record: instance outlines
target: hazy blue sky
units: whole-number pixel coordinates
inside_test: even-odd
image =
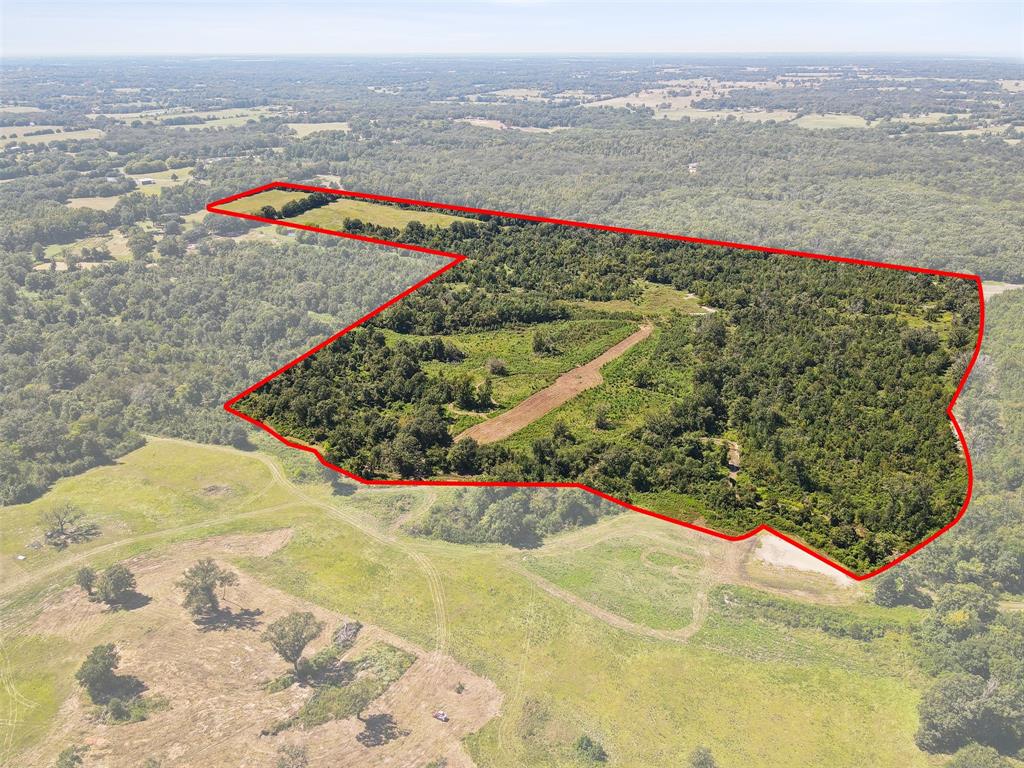
[[[544,0],[464,0],[460,2],[345,2],[341,0],[120,0],[0,0],[4,56],[103,55],[137,53],[235,54],[252,53],[302,54],[307,53],[359,54],[409,52],[449,53],[630,52],[895,52],[929,54],[974,54],[1021,57],[1024,53],[1024,0],[1005,2],[905,2],[815,3],[739,2],[548,2]]]

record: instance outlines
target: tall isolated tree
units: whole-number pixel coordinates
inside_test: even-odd
[[[294,612],[270,624],[263,633],[262,638],[271,644],[275,651],[285,660],[293,665],[296,676],[302,677],[300,661],[305,647],[323,631],[324,623],[317,620],[311,612]]]
[[[183,605],[195,618],[219,613],[220,607],[216,589],[237,585],[238,577],[235,572],[219,567],[212,558],[206,558],[198,561],[184,572],[183,577],[175,585],[185,593]]]
[[[119,654],[115,647],[112,643],[95,646],[78,669],[75,675],[76,679],[85,689],[94,703],[103,703],[114,688],[116,677],[113,672],[119,666]]]
[[[86,592],[88,596],[93,596],[93,589],[97,579],[96,571],[89,567],[81,567],[76,574],[76,584]]]
[[[136,580],[134,575],[125,565],[117,563],[107,568],[98,578],[96,584],[96,593],[99,599],[111,606],[121,606],[134,592],[136,587]]]
[[[84,521],[85,513],[69,501],[57,505],[43,512],[40,519],[44,532],[44,537],[47,542],[60,549],[88,534],[96,527]]]

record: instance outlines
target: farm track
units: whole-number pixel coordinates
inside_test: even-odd
[[[602,384],[601,367],[618,358],[634,346],[649,337],[653,330],[653,324],[643,324],[637,331],[608,349],[596,358],[561,375],[554,383],[530,396],[509,410],[493,418],[472,426],[457,435],[456,440],[472,438],[481,444],[497,442],[515,433],[571,400],[581,393]]]
[[[228,514],[178,527],[164,529],[118,540],[86,550],[30,572],[24,572],[13,578],[6,578],[0,590],[0,596],[6,596],[28,585],[39,582],[55,574],[85,562],[97,554],[108,552],[137,543],[188,531],[197,530],[219,523],[256,516],[303,504],[321,509],[357,529],[365,535],[385,545],[395,546],[412,559],[424,572],[435,605],[438,649],[447,648],[448,640],[446,602],[440,577],[428,559],[391,535],[383,534],[357,517],[331,504],[312,497],[286,477],[274,459],[259,452],[245,454],[268,467],[272,480],[254,496],[243,500],[239,504],[250,504],[276,485],[292,493],[298,500],[236,514]],[[196,443],[174,438],[150,437],[150,441],[192,446]],[[238,454],[238,450],[226,446],[204,445],[206,449]],[[11,628],[5,624],[4,630]]]
[[[276,486],[283,488],[297,498],[293,501],[236,514],[228,514],[186,525],[130,537],[95,547],[31,572],[24,572],[14,579],[5,578],[0,597],[5,597],[18,590],[85,562],[100,553],[109,552],[141,542],[199,529],[223,522],[252,517],[295,506],[306,505],[321,509],[381,544],[396,547],[409,557],[423,571],[434,608],[435,618],[435,641],[427,681],[431,685],[443,686],[445,674],[441,660],[450,644],[450,631],[448,625],[447,601],[440,576],[429,559],[392,535],[381,533],[374,527],[336,506],[312,497],[288,478],[274,459],[259,452],[246,454],[264,464],[271,476],[271,481],[253,496],[240,501],[239,505],[250,504]],[[23,613],[12,623],[9,612],[1,627],[5,635],[16,634],[30,623],[31,618]],[[0,685],[11,691],[10,675],[5,653],[0,645]],[[3,744],[10,743],[17,720],[16,713],[4,713],[0,721],[7,731]],[[197,445],[185,440],[151,436],[149,441],[191,446]],[[236,454],[238,450],[227,446],[203,445],[206,449]]]
[[[674,530],[647,530],[646,521],[631,515],[616,515],[587,527],[556,536],[541,548],[543,555],[571,554],[614,539],[641,538],[650,542],[641,559],[656,551],[697,555],[702,561],[693,598],[691,623],[681,629],[665,630],[641,625],[594,604],[527,570],[518,560],[518,551],[507,559],[509,567],[528,582],[536,592],[566,603],[611,627],[641,638],[684,644],[701,630],[709,614],[709,591],[718,584],[748,584],[780,595],[793,594],[790,590],[773,588],[747,575],[746,564],[756,546],[756,540],[730,544],[687,540]],[[396,548],[412,560],[423,574],[434,610],[434,647],[428,658],[427,682],[439,690],[446,684],[443,659],[452,644],[448,604],[442,578],[426,553],[439,547],[437,542],[425,541],[414,545],[400,539],[400,525],[430,509],[438,495],[428,492],[423,501],[384,530],[341,507],[311,495],[287,477],[274,458],[259,452],[243,454],[265,465],[271,480],[252,496],[238,501],[234,509],[252,504],[276,487],[292,493],[293,500],[260,508],[222,514],[214,518],[110,542],[4,580],[0,590],[0,598],[9,598],[16,592],[90,560],[94,556],[143,542],[300,506],[313,507],[350,526],[382,545]],[[499,744],[509,744],[514,715],[523,700],[525,675],[529,661],[534,603],[527,606],[526,638],[513,689],[509,693],[498,733]],[[7,611],[1,628],[8,638],[25,628],[32,618],[23,611]],[[0,682],[23,707],[30,704],[11,687],[10,672],[4,649],[0,644]],[[0,723],[7,732],[0,742],[0,755],[6,752],[18,721],[17,712],[0,713]],[[150,437],[151,441],[193,446],[197,444],[176,438]],[[726,440],[729,445],[730,463],[739,468],[738,446]],[[204,445],[205,449],[238,454],[237,448]],[[392,489],[375,489],[374,493],[389,494]],[[803,595],[813,602],[833,602]]]
[[[703,626],[707,613],[707,589],[701,589],[694,596],[693,619],[686,627],[676,630],[667,630],[657,629],[636,623],[618,614],[600,607],[560,587],[520,566],[515,566],[516,572],[533,582],[537,587],[549,595],[583,611],[592,617],[612,627],[633,635],[671,642],[686,643]]]
[[[599,545],[607,541],[626,538],[644,538],[654,544],[641,554],[642,562],[651,552],[660,551],[677,555],[685,552],[701,556],[702,562],[693,596],[692,617],[688,626],[673,630],[658,629],[639,624],[609,610],[602,608],[530,571],[515,560],[509,560],[514,570],[550,596],[575,607],[607,625],[636,636],[676,643],[686,643],[703,627],[708,614],[710,589],[716,584],[731,580],[712,568],[713,555],[706,547],[691,545],[654,532],[634,530],[628,517],[613,518],[603,526],[604,530],[594,531],[594,527],[584,528],[563,537],[543,548],[543,556],[573,553]],[[678,566],[671,570],[673,577],[680,578]],[[744,556],[739,547],[731,547],[739,556]],[[731,566],[726,572],[732,576],[734,572]]]

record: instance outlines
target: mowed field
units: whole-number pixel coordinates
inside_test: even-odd
[[[55,244],[46,247],[44,253],[46,258],[59,258],[65,251],[75,254],[80,254],[83,248],[94,248],[105,247],[114,259],[125,260],[132,258],[128,248],[126,236],[117,229],[108,235],[99,235],[85,237],[67,244]]]
[[[89,739],[106,766],[136,766],[143,754],[192,764],[273,766],[278,743],[307,743],[316,764],[378,765],[386,753],[393,765],[426,765],[434,752],[453,756],[450,765],[509,766],[580,766],[571,744],[583,732],[601,741],[615,766],[681,765],[698,744],[710,746],[720,766],[939,766],[913,745],[919,681],[909,676],[904,635],[864,643],[777,624],[744,611],[735,589],[754,590],[811,604],[843,603],[849,615],[878,615],[858,586],[842,588],[783,568],[766,578],[763,563],[748,572],[751,544],[732,545],[626,512],[551,540],[529,553],[502,546],[470,547],[412,538],[401,531],[438,498],[432,489],[364,489],[335,493],[308,456],[262,443],[269,454],[157,439],[115,464],[61,481],[43,499],[0,510],[4,579],[0,591],[2,666],[0,763],[49,766],[61,747]],[[229,594],[232,608],[261,608],[261,622],[300,606],[332,621],[344,615],[359,619],[378,638],[436,662],[435,671],[398,681],[369,711],[391,711],[408,734],[384,746],[359,752],[350,740],[360,725],[349,719],[269,738],[257,734],[283,705],[259,686],[286,668],[259,641],[256,629],[201,633],[184,622],[171,577],[204,552],[242,573],[242,584]],[[71,676],[90,648],[100,642],[121,643],[124,668],[171,701],[169,708],[129,726],[96,724]],[[81,599],[72,583],[75,568],[130,560],[152,602],[123,614],[110,614]],[[40,512],[65,500],[80,506],[101,528],[101,536],[61,552],[37,547]],[[457,711],[457,743],[441,741],[419,715],[437,700]],[[187,658],[211,667],[206,689],[159,636],[182,640]],[[473,705],[463,704],[447,687],[463,675]],[[216,707],[194,707],[184,694],[207,691]],[[225,664],[239,671],[226,685]]]
[[[162,189],[183,184],[192,176],[192,167],[184,167],[170,170],[128,175],[135,180],[137,184],[136,191],[151,195],[159,195]],[[155,183],[142,185],[141,179],[150,179]]]
[[[307,122],[287,123],[286,125],[295,132],[298,138],[302,138],[316,133],[333,131],[340,132],[348,132],[351,130],[348,122],[339,121],[333,122],[311,123]]]
[[[343,230],[345,219],[357,219],[384,227],[404,228],[408,223],[416,221],[428,226],[447,226],[456,221],[476,221],[463,217],[431,211],[411,210],[388,205],[383,205],[364,200],[339,196],[338,200],[325,206],[307,211],[300,215],[288,220],[331,230]],[[269,190],[219,206],[223,210],[251,213],[257,213],[263,207],[269,205],[278,209],[287,202],[305,197],[309,193],[289,190]]]
[[[105,134],[102,130],[94,128],[66,130],[59,126],[9,126],[0,128],[0,142],[7,144],[27,145],[42,144],[60,141],[82,140],[102,138]],[[47,129],[53,129],[53,133],[37,133]]]

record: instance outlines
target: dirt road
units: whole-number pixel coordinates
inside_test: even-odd
[[[653,329],[653,325],[645,324],[630,336],[608,349],[596,358],[563,374],[551,385],[535,393],[511,409],[493,418],[473,426],[456,436],[456,440],[472,438],[481,444],[496,442],[513,434],[564,404],[586,390],[597,386],[604,381],[599,369],[619,357],[640,342],[649,337]]]

